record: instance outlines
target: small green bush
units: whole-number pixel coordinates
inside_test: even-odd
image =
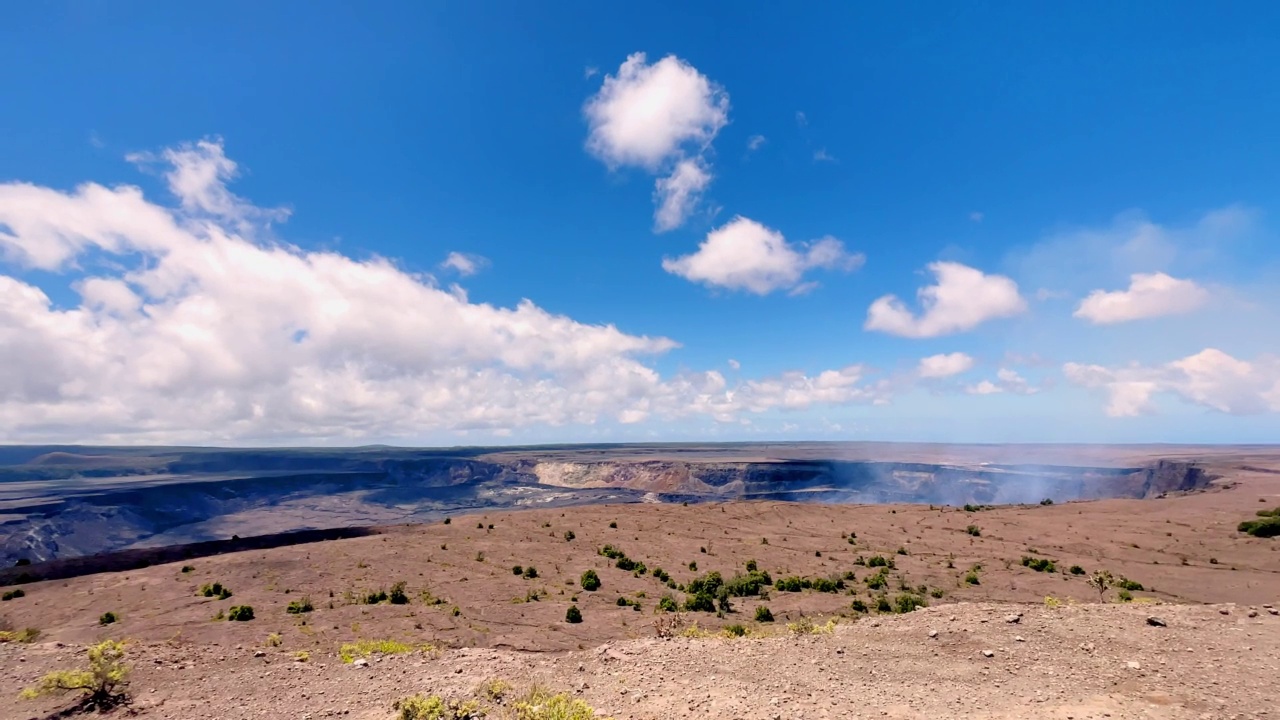
[[[530,566],[525,568],[523,573],[523,577],[527,579],[536,579],[538,576],[538,572],[535,567]]]
[[[118,622],[118,616],[113,612],[108,611],[102,614],[99,619],[99,624],[104,626]]]
[[[1054,561],[1046,558],[1038,558],[1030,556],[1022,556],[1021,561],[1022,565],[1038,572],[1049,572],[1051,573],[1056,571],[1056,566]]]
[[[658,611],[665,612],[675,612],[679,610],[676,600],[670,595],[664,595],[659,601],[657,607]]]
[[[971,585],[980,585],[979,577],[977,572],[970,570],[964,577],[964,582]]]
[[[229,588],[225,587],[219,582],[202,585],[198,593],[205,597],[215,597],[218,599],[227,599],[233,595]]]
[[[976,537],[981,537],[981,529],[975,525],[971,524],[967,526],[966,531],[969,535]]]
[[[774,617],[770,609],[766,606],[761,605],[756,607],[755,612],[755,622],[774,622]]]
[[[25,597],[25,592],[21,588],[3,593],[0,597],[0,601],[8,601]]]
[[[851,604],[851,608],[854,612],[863,613],[867,613],[869,609],[865,602],[860,599],[854,599]]]
[[[1238,531],[1255,537],[1264,538],[1270,538],[1280,536],[1280,517],[1272,516],[1266,516],[1261,519],[1256,521],[1247,521],[1241,522],[1238,526]]]
[[[723,632],[730,637],[744,637],[747,633],[746,627],[740,624],[732,624],[724,627]]]
[[[889,613],[893,612],[893,606],[885,595],[881,595],[877,597],[875,610],[880,613]]]
[[[691,612],[716,612],[716,606],[715,597],[705,592],[686,596],[684,604],[684,610]]]
[[[1127,603],[1133,601],[1133,596],[1131,592],[1127,589],[1121,588],[1117,593],[1117,599],[1121,602]]]
[[[185,574],[193,572],[195,568],[190,565],[185,565],[181,568],[180,572]]]
[[[566,622],[575,624],[583,621],[582,613],[576,605],[571,605],[566,612]]]
[[[928,603],[922,598],[916,595],[909,593],[902,593],[895,598],[894,605],[894,611],[900,614],[909,613],[921,608],[927,607]]]
[[[1145,589],[1142,583],[1131,580],[1127,578],[1121,577],[1116,583],[1117,586],[1127,591],[1144,591]]]
[[[314,607],[309,597],[304,596],[303,598],[290,602],[285,611],[289,614],[303,614],[313,612]]]
[[[611,521],[608,526],[612,529],[617,529],[618,525],[617,525],[616,521]]]
[[[227,619],[231,621],[249,621],[254,619],[254,611],[252,607],[247,605],[241,606],[232,606],[227,613]]]
[[[589,569],[582,574],[580,579],[580,583],[583,590],[590,591],[598,590],[601,586],[601,582],[598,575],[594,569]]]
[[[409,604],[410,600],[406,592],[407,585],[405,581],[398,581],[393,586],[388,596],[388,600],[391,604],[398,605],[402,605]]]
[[[570,530],[564,532],[563,536],[566,541],[570,541],[575,540],[576,536],[574,532]]]
[[[524,568],[519,565],[515,565],[512,569],[513,575],[519,576],[523,574]]]
[[[1085,575],[1086,571],[1082,567],[1078,565],[1072,565],[1069,569],[1070,574],[1075,575]]]

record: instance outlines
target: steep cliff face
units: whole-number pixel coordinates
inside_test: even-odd
[[[494,460],[430,452],[303,452],[278,457],[270,451],[220,451],[207,456],[189,453],[117,463],[118,476],[107,485],[76,481],[83,457],[40,456],[34,465],[5,469],[12,474],[35,474],[24,483],[0,484],[0,498],[19,519],[0,526],[0,564],[23,558],[38,561],[148,545],[202,541],[296,530],[429,521],[451,513],[473,510],[600,503],[705,501],[755,499],[840,503],[1008,504],[1114,497],[1144,498],[1205,487],[1212,478],[1190,463],[1163,461],[1142,469],[1015,465],[956,466],[915,463],[800,460],[729,462],[670,460],[545,460],[534,457]],[[43,478],[51,483],[45,495],[22,495]],[[111,478],[111,464],[89,468]],[[146,464],[152,473],[138,474],[138,466]]]

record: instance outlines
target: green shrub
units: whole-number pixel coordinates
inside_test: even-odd
[[[451,518],[447,517],[443,520],[443,524],[447,525],[451,524]]]
[[[854,599],[851,604],[851,608],[854,612],[863,613],[867,613],[869,609],[865,602],[860,599]]]
[[[747,631],[746,627],[740,624],[732,624],[724,627],[723,632],[730,637],[743,637],[747,635]]]
[[[575,540],[576,536],[574,532],[570,530],[566,530],[563,535],[565,541],[570,541]]]
[[[907,556],[909,554],[905,547],[900,547],[896,550],[896,554],[903,556]]]
[[[975,525],[971,524],[967,526],[966,531],[969,535],[976,537],[981,536],[981,531],[979,527]]]
[[[1121,577],[1116,583],[1117,586],[1126,591],[1144,591],[1145,589],[1141,583],[1131,580],[1127,578]]]
[[[571,605],[566,612],[566,622],[575,624],[583,621],[582,613],[576,605]]]
[[[181,568],[180,572],[185,574],[193,572],[195,568],[190,565],[185,565]]]
[[[718,571],[713,571],[697,577],[688,583],[686,587],[686,592],[690,594],[706,594],[713,597],[717,594],[724,583],[721,575]]]
[[[392,640],[359,640],[354,642],[341,645],[339,651],[341,661],[349,664],[358,658],[366,658],[375,654],[382,655],[388,655],[409,653],[419,648],[408,644]],[[432,645],[422,645],[421,649],[431,651],[435,649]]]
[[[583,590],[590,591],[594,591],[599,589],[601,585],[601,581],[594,569],[589,569],[583,573],[580,579],[580,583]]]
[[[249,621],[254,619],[254,611],[252,607],[247,605],[241,606],[232,606],[227,613],[227,619],[231,621]]]
[[[758,563],[754,560],[748,560],[745,565],[745,569],[749,572],[756,572],[758,568]]]
[[[1056,567],[1055,562],[1046,558],[1038,558],[1030,556],[1022,556],[1021,561],[1022,565],[1038,572],[1056,572]]]
[[[879,595],[876,600],[876,611],[880,613],[891,613],[893,610],[893,606],[885,595]]]
[[[1072,565],[1069,569],[1070,574],[1075,575],[1085,575],[1086,571],[1082,567],[1078,565]]]
[[[406,581],[398,581],[393,586],[388,596],[388,600],[391,604],[398,605],[404,605],[409,604],[410,600],[406,592]]]
[[[705,592],[686,596],[684,603],[684,610],[691,612],[716,612],[716,608],[715,597]]]
[[[1238,526],[1238,531],[1255,537],[1264,538],[1268,538],[1280,536],[1280,517],[1272,516],[1265,516],[1262,520],[1241,522]]]
[[[665,595],[658,601],[657,609],[662,612],[675,612],[679,610],[676,600],[670,595]]]
[[[205,597],[215,597],[218,599],[227,599],[233,595],[229,588],[225,587],[219,582],[202,585],[198,593]]]
[[[513,575],[519,576],[523,574],[524,568],[519,565],[515,565],[512,569]]]
[[[290,602],[285,611],[289,614],[303,614],[312,612],[315,609],[309,597],[304,596],[303,598]]]
[[[754,560],[749,565],[749,572],[745,575],[736,575],[723,584],[730,595],[736,597],[758,596],[763,588],[773,585],[773,581],[767,571],[763,572],[756,570]]]
[[[1121,588],[1117,593],[1117,599],[1121,602],[1127,603],[1133,601],[1133,596],[1131,592],[1127,589]]]
[[[108,611],[102,614],[99,619],[99,624],[104,626],[118,622],[118,616],[113,612]]]
[[[22,691],[21,698],[28,699],[74,691],[85,693],[85,709],[107,710],[124,699],[121,689],[126,685],[129,669],[125,661],[125,645],[123,641],[106,640],[88,648],[89,665],[87,670],[65,670],[52,672],[42,677],[38,684]]]
[[[697,571],[698,566],[696,561],[691,561],[687,566],[690,571],[695,572]]]
[[[883,570],[864,579],[865,584],[872,590],[878,590],[886,588],[888,583],[888,577],[886,572]]]
[[[901,593],[895,598],[894,605],[895,612],[902,614],[909,613],[921,608],[927,607],[928,603],[921,597],[910,593]]]
[[[523,577],[527,579],[536,579],[538,576],[538,572],[535,567],[530,566],[525,568],[523,573]]]
[[[774,617],[770,609],[766,606],[761,605],[756,607],[755,612],[755,622],[774,622]]]
[[[25,597],[25,593],[21,588],[3,593],[0,597],[0,601],[8,601]]]
[[[1049,506],[1054,504],[1054,501],[1050,498],[1045,498],[1040,501],[1040,505],[1045,506]]]
[[[612,529],[617,529],[617,525],[616,521],[611,521],[608,526]]]
[[[514,720],[598,720],[593,708],[583,701],[564,693],[554,694],[542,689],[536,689],[530,695],[516,703]]]
[[[976,571],[970,570],[964,577],[964,582],[971,585],[980,585],[980,582],[978,574]]]
[[[388,601],[389,597],[387,592],[382,589],[374,591],[369,591],[362,599],[363,604],[375,605]]]

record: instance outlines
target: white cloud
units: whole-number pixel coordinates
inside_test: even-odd
[[[797,111],[795,114],[795,119],[798,126],[803,127],[808,126],[808,119],[806,114],[802,111]]]
[[[634,164],[656,172],[672,157],[681,155],[686,145],[693,145],[697,154],[710,142],[728,121],[729,99],[726,92],[685,61],[670,55],[652,64],[647,64],[645,52],[637,52],[628,57],[615,75],[606,75],[598,93],[588,100],[584,109],[589,125],[588,150],[612,167]]]
[[[726,92],[685,61],[671,55],[649,65],[645,53],[633,53],[620,67],[616,75],[605,75],[601,89],[583,106],[589,127],[587,149],[611,168],[638,166],[660,176],[655,184],[655,232],[665,232],[681,226],[697,206],[702,194],[714,177],[704,156],[713,139],[728,121],[729,99]]]
[[[927,338],[967,331],[988,320],[1016,315],[1025,311],[1026,305],[1015,282],[1007,277],[988,274],[956,262],[935,262],[928,266],[937,279],[937,284],[921,288],[917,292],[922,311],[918,316],[894,295],[887,295],[873,301],[863,328],[911,338]]]
[[[985,216],[983,212],[978,211],[974,211],[969,213],[969,219],[973,222],[978,223],[982,222]]]
[[[730,358],[727,363],[732,370],[740,370],[741,366],[740,362],[735,359]]]
[[[839,163],[838,159],[832,155],[824,148],[820,148],[813,153],[813,160],[816,162],[822,162]]]
[[[343,442],[469,431],[504,434],[520,428],[631,422],[702,414],[721,418],[828,403],[885,402],[889,388],[866,380],[858,365],[811,376],[796,372],[731,383],[714,371],[663,377],[644,361],[678,346],[667,338],[630,335],[611,325],[591,325],[548,312],[527,299],[510,308],[471,302],[460,289],[441,289],[426,275],[409,273],[381,257],[360,261],[332,252],[308,251],[264,239],[263,224],[274,216],[231,194],[224,183],[235,171],[217,142],[165,152],[178,208],[154,204],[136,187],[83,184],[70,193],[23,183],[0,183],[0,249],[8,261],[53,271],[84,265],[68,282],[82,301],[54,303],[44,289],[0,273],[0,436],[11,442]]]
[[[678,163],[670,176],[659,178],[655,184],[655,200],[657,204],[654,219],[655,232],[664,232],[680,227],[694,210],[703,192],[712,180],[712,176],[700,159],[685,159]]]
[[[973,358],[964,352],[954,352],[947,354],[938,354],[923,358],[918,363],[917,374],[923,378],[941,378],[948,377],[966,372],[974,366],[975,362]]]
[[[1084,319],[1096,324],[1110,324],[1163,316],[1189,313],[1203,305],[1209,297],[1209,293],[1193,281],[1175,278],[1161,272],[1147,274],[1138,273],[1130,276],[1129,289],[1113,291],[1094,290],[1080,304],[1074,313],[1075,317]]]
[[[801,282],[804,272],[816,268],[851,270],[861,265],[864,259],[862,255],[848,253],[840,241],[827,237],[806,245],[788,243],[782,234],[755,221],[739,216],[725,225],[710,232],[694,254],[663,259],[663,268],[668,272],[706,285],[746,291],[762,295],[781,289],[808,290]]]
[[[982,395],[995,394],[1003,392],[1002,388],[988,380],[983,380],[975,385],[969,386],[965,389],[969,394]]]
[[[1002,368],[997,371],[996,382],[984,379],[975,385],[967,386],[965,391],[971,394],[983,395],[1001,393],[1010,393],[1022,395],[1031,395],[1036,393],[1040,390],[1031,384],[1017,372],[1006,368]]]
[[[762,147],[766,142],[765,136],[757,134],[749,137],[747,143],[747,147],[749,151],[755,151]]]
[[[1107,414],[1118,417],[1139,415],[1154,412],[1153,396],[1159,393],[1169,393],[1189,402],[1228,414],[1252,414],[1270,411],[1280,413],[1280,357],[1263,356],[1251,362],[1237,359],[1217,349],[1208,348],[1196,354],[1158,366],[1131,365],[1117,368],[1071,363],[1064,364],[1063,371],[1068,380],[1080,386],[1104,390],[1108,396]]]
[[[592,66],[586,66],[584,69],[584,79],[590,79],[595,76],[599,74],[600,71],[598,67]]]
[[[489,265],[489,260],[482,256],[454,251],[449,253],[445,260],[440,264],[440,268],[452,270],[462,276],[472,276]]]

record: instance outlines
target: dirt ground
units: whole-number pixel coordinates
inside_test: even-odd
[[[1280,622],[1264,605],[1280,602],[1280,540],[1242,536],[1235,526],[1261,508],[1280,506],[1280,473],[1231,469],[1211,491],[1158,500],[1104,501],[979,510],[918,506],[834,506],[769,503],[605,506],[479,514],[376,536],[219,556],[132,571],[25,585],[26,596],[0,604],[0,617],[16,628],[40,628],[36,644],[0,643],[0,718],[42,717],[58,703],[16,701],[16,693],[49,668],[76,663],[83,645],[106,637],[130,639],[137,705],[144,716],[170,718],[324,717],[329,709],[355,717],[390,718],[392,700],[417,691],[458,695],[490,676],[572,690],[615,717],[991,717],[1259,718],[1273,707]],[[841,593],[769,591],[769,598],[735,598],[729,614],[688,613],[705,630],[736,624],[765,637],[655,640],[657,600],[670,591],[652,572],[661,567],[679,584],[712,570],[731,577],[753,560],[774,577],[848,577]],[[862,615],[850,607],[856,599],[874,605],[879,594],[864,582],[877,571],[858,563],[877,555],[893,560],[886,591],[891,600],[908,587],[933,607],[905,615]],[[388,656],[361,670],[337,659],[340,644],[373,638],[437,646],[443,653]],[[1113,589],[1105,606],[1072,566],[1110,572],[1142,584],[1132,604],[1119,604]],[[784,627],[805,617],[841,619],[832,635],[795,639]],[[405,581],[410,604],[362,604],[363,595]],[[597,551],[609,543],[648,567],[644,575],[622,570]],[[250,622],[215,621],[216,614],[247,603],[256,613]],[[216,581],[233,591],[228,599],[203,598],[197,588]],[[1021,563],[1022,556],[1053,559],[1056,572],[1037,572]],[[597,570],[603,586],[583,592],[578,579],[587,568]],[[288,604],[309,597],[315,612],[289,615]],[[778,622],[754,623],[758,605],[768,606]],[[565,622],[570,605],[581,608],[583,623]],[[515,565],[537,568],[536,579],[512,573]],[[1149,613],[1169,620],[1165,629],[1146,625]],[[98,618],[110,610],[120,621],[103,627]],[[1020,623],[1004,623],[1004,615],[1024,612]],[[309,662],[291,661],[297,651],[309,652]],[[977,585],[964,580],[976,565]]]

